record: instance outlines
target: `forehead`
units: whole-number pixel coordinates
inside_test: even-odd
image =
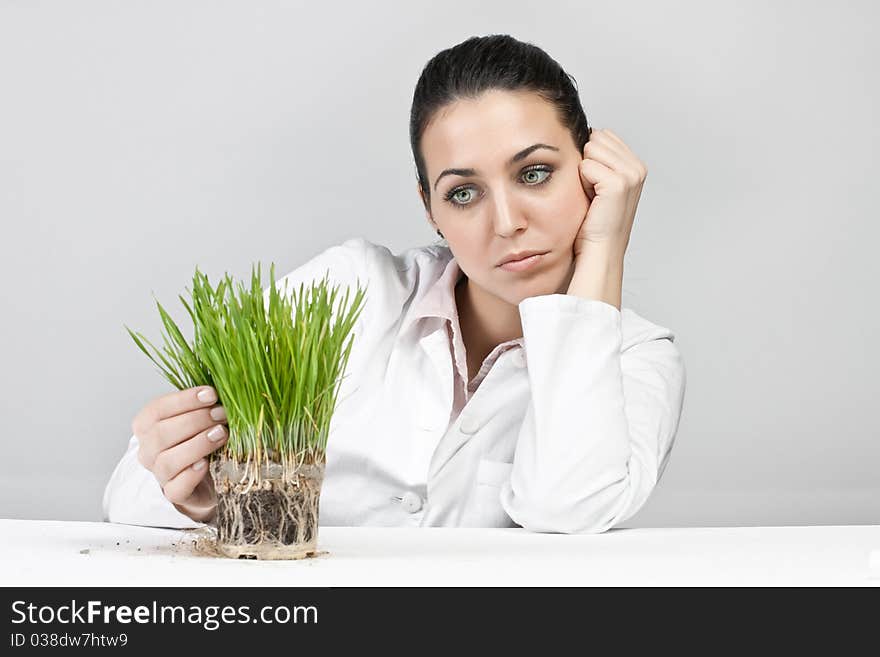
[[[571,139],[567,130],[560,122],[554,106],[533,92],[491,90],[474,99],[459,99],[439,110],[425,129],[422,139],[422,151],[429,171],[449,167],[478,167],[480,162],[505,161],[517,150],[538,142],[548,143],[563,148]]]

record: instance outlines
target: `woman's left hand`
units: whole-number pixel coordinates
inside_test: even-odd
[[[580,178],[590,205],[573,245],[575,258],[587,245],[600,244],[619,250],[621,257],[627,247],[639,199],[647,173],[647,168],[619,137],[609,129],[591,131],[590,137],[583,150],[584,158],[580,165]]]

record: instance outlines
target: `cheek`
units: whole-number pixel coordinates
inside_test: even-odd
[[[443,233],[447,242],[456,259],[462,268],[466,270],[482,267],[485,263],[486,257],[486,249],[478,236],[470,234],[468,230],[449,230]]]
[[[553,209],[554,222],[560,229],[560,233],[573,240],[587,214],[590,204],[585,192],[579,182],[579,178],[574,178],[571,182],[567,181],[564,189],[560,190]]]

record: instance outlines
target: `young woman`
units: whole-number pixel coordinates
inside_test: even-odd
[[[622,266],[647,168],[611,130],[590,131],[573,79],[541,49],[503,34],[471,38],[434,56],[425,66],[414,92],[410,128],[418,185],[428,222],[447,243],[413,248],[398,255],[359,237],[331,247],[276,283],[292,289],[329,271],[334,283],[368,282],[367,302],[354,331],[354,344],[328,441],[319,520],[321,525],[516,526],[547,532],[602,532],[628,519],[644,505],[666,466],[679,422],[685,390],[685,368],[671,331],[621,307]],[[212,519],[217,502],[205,458],[226,442],[225,414],[211,388],[194,388],[155,398],[134,416],[129,446],[106,487],[103,510],[108,521],[187,528]]]

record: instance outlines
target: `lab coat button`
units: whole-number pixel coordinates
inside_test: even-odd
[[[420,510],[422,506],[422,500],[418,495],[410,491],[405,493],[401,499],[401,503],[404,509],[410,513],[414,513]]]
[[[480,422],[474,417],[470,415],[464,415],[461,421],[460,428],[461,432],[468,434],[473,434],[478,430],[480,426]]]

